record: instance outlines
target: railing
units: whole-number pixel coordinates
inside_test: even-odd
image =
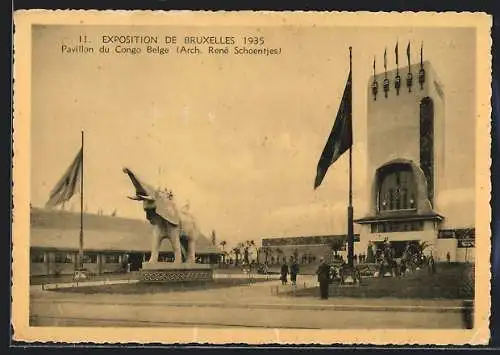
[[[318,283],[312,280],[307,280],[305,281],[298,282],[294,285],[295,284],[280,285],[276,285],[270,286],[270,289],[271,295],[277,296],[287,294],[285,295],[290,295],[295,296],[297,292],[298,291],[313,288],[319,285],[318,284]]]

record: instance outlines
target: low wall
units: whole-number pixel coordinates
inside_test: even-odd
[[[436,245],[433,251],[433,257],[436,262],[447,262],[447,253],[451,254],[450,255],[450,262],[454,262],[458,261],[457,256],[458,249],[457,248],[457,240],[453,238],[448,239],[437,239]]]
[[[471,247],[473,248],[457,248],[456,253],[456,261],[459,262],[468,262],[473,263],[475,260],[475,248]]]

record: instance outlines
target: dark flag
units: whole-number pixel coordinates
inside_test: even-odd
[[[410,41],[407,46],[407,54],[408,62],[408,66],[410,66]]]
[[[384,68],[386,72],[387,70],[387,49],[385,49],[384,54]]]
[[[423,43],[422,41],[420,52],[420,62],[422,68],[423,66]]]
[[[79,185],[81,177],[82,168],[83,160],[83,149],[80,149],[77,155],[69,167],[50,193],[49,201],[46,204],[47,207],[53,207],[65,202],[69,200],[79,189]]]
[[[397,41],[395,48],[395,53],[396,63],[397,67],[399,63],[398,58],[398,51],[399,53],[398,48],[398,43]]]
[[[338,158],[352,146],[352,72],[350,71],[338,112],[332,129],[322,153],[317,166],[317,174],[315,180],[314,187],[315,189],[321,184],[328,169]]]

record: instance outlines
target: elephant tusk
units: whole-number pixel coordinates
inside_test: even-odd
[[[142,199],[136,196],[136,197],[127,196],[127,198],[128,198],[135,201],[141,201]]]
[[[128,196],[127,197],[132,200],[139,201],[145,201],[143,200],[150,201],[154,201],[156,200],[152,197],[147,195],[138,195],[134,197]]]

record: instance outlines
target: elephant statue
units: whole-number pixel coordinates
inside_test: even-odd
[[[169,239],[171,243],[174,254],[174,263],[183,263],[183,255],[187,263],[195,263],[195,243],[200,234],[199,230],[194,218],[187,209],[178,210],[173,199],[172,191],[160,191],[139,180],[133,172],[129,168],[124,168],[123,172],[127,174],[131,181],[135,189],[135,197],[128,197],[133,200],[142,202],[147,219],[153,226],[153,230],[150,263],[158,263],[160,245],[164,239]]]

